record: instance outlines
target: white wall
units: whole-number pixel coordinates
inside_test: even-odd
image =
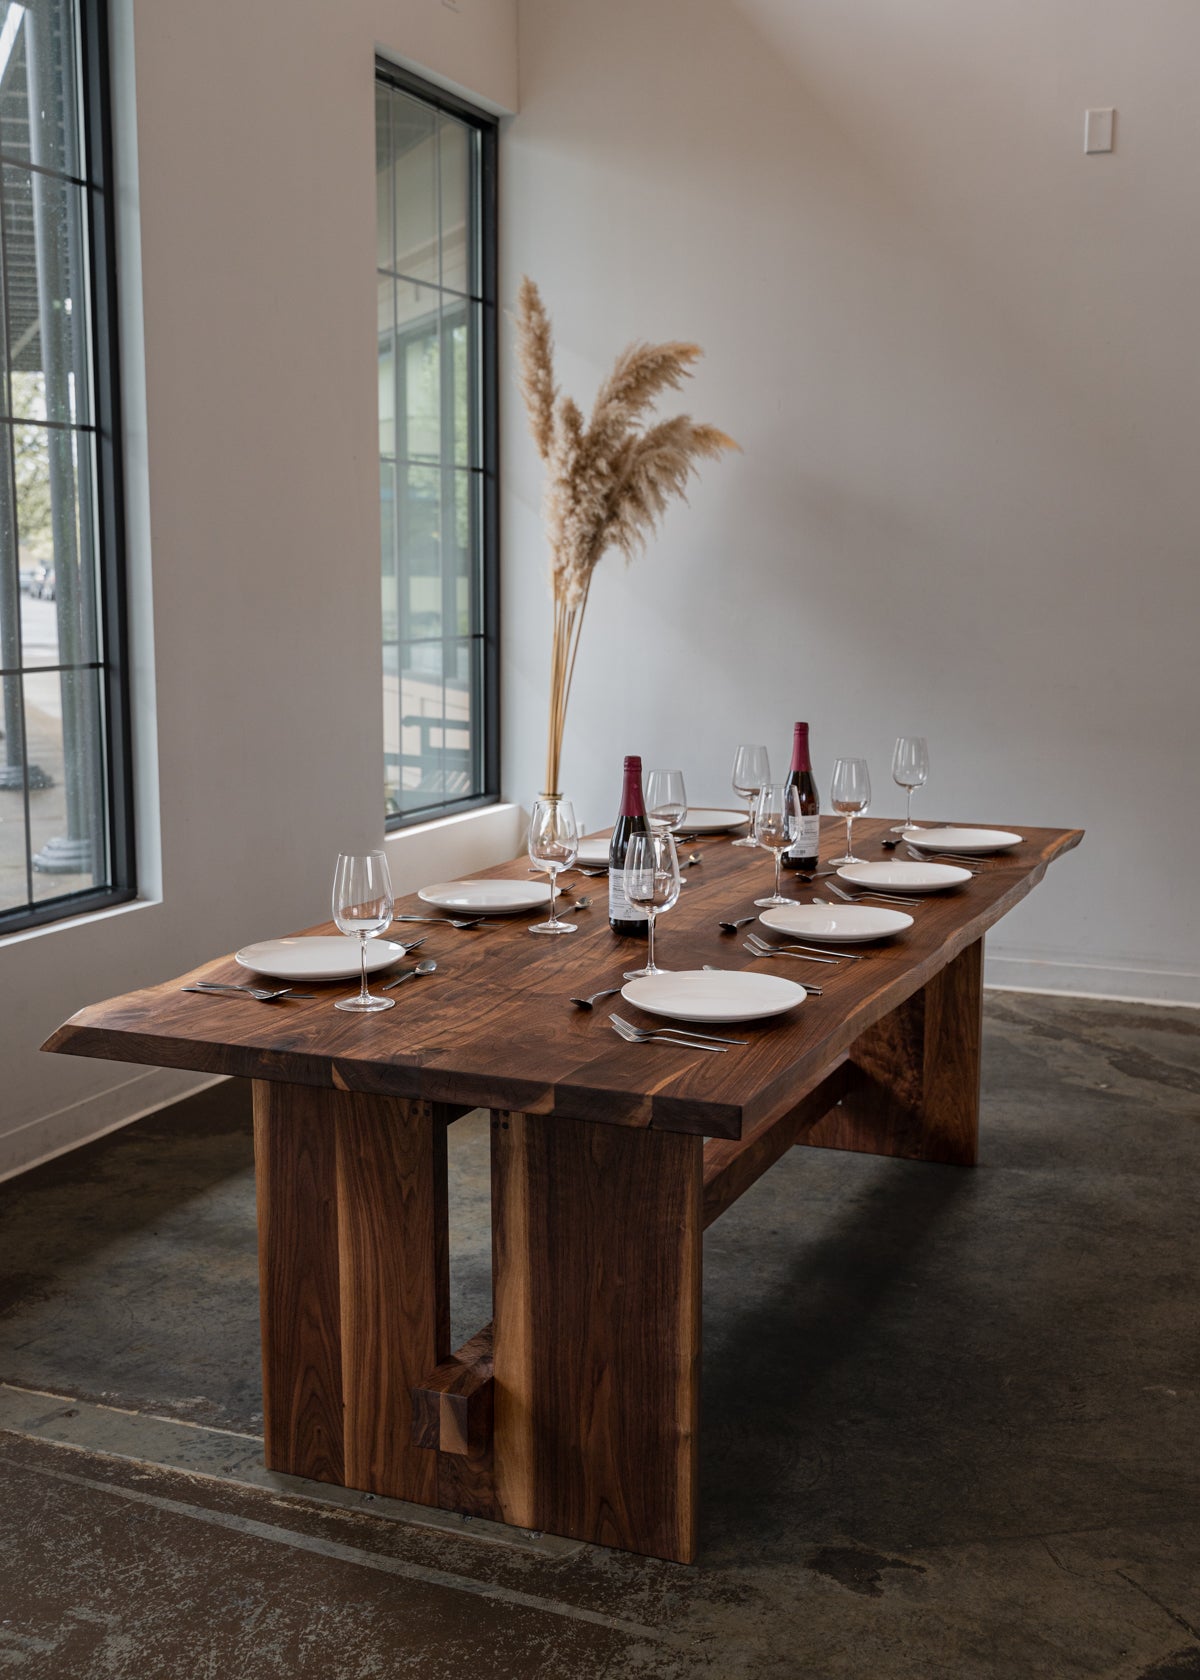
[[[37,1053],[52,1028],[84,1003],[179,973],[244,941],[322,919],[337,850],[382,835],[375,306],[374,55],[377,46],[502,110],[516,105],[515,0],[288,0],[223,0],[197,7],[179,0],[124,0],[116,18],[126,350],[144,886],[157,902],[0,942],[1,1177],[183,1089],[189,1077]],[[409,891],[435,867],[473,868],[515,844],[515,814],[503,811],[392,846],[398,881]]]
[[[698,802],[728,801],[727,771],[737,741],[766,739],[780,766],[794,717],[809,717],[823,793],[836,754],[868,756],[881,813],[903,809],[888,772],[896,733],[928,734],[934,773],[916,813],[969,821],[1087,827],[1087,840],[989,939],[992,981],[1200,1002],[1195,890],[1185,860],[1200,823],[1196,773],[1200,389],[1200,101],[1200,12],[1190,0],[953,0],[520,0],[521,111],[505,139],[504,292],[510,303],[522,270],[537,277],[555,321],[565,385],[587,401],[614,353],[630,338],[691,337],[708,351],[687,406],[739,438],[745,455],[715,466],[633,571],[610,557],[593,595],[568,732],[563,780],[597,823],[615,808],[623,752],[684,766]],[[537,792],[543,753],[546,662],[538,465],[510,385],[506,400],[506,780],[513,799]],[[1115,154],[1082,156],[1084,108],[1118,107]]]

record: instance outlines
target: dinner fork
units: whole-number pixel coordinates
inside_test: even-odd
[[[858,961],[865,960],[865,953],[849,953],[833,949],[825,946],[815,947],[799,941],[789,940],[780,945],[773,945],[756,934],[752,933],[747,936],[748,942],[767,951],[779,950],[815,953],[817,956],[848,961]]]
[[[906,842],[905,847],[910,857],[916,861],[924,863],[928,863],[932,860],[911,843]],[[939,853],[938,856],[947,856],[957,858],[960,867],[970,867],[970,873],[975,874],[980,873],[977,861],[972,868],[965,863],[965,854],[949,853]]]
[[[891,894],[865,889],[851,894],[834,882],[829,882],[824,890],[832,892],[845,903],[852,904],[862,897],[871,898],[902,906],[906,909],[915,908],[912,897]],[[814,902],[820,902],[814,898]]]
[[[291,987],[269,989],[229,983],[199,982],[181,988],[182,991],[206,994],[227,994],[246,995],[257,1001],[268,1002],[286,997],[303,998],[312,998],[316,994],[304,994],[296,992]]]
[[[743,942],[743,949],[755,957],[776,957],[791,956],[798,960],[803,960],[838,966],[836,960],[828,957],[810,956],[798,951],[794,952],[787,949],[772,947],[762,942],[752,943],[748,940]]]
[[[731,1045],[742,1045],[749,1041],[719,1039],[709,1042],[699,1037],[688,1034],[682,1029],[665,1028],[652,1030],[639,1028],[616,1015],[610,1017],[610,1024],[615,1032],[629,1043],[668,1042],[682,1047],[724,1054]]]

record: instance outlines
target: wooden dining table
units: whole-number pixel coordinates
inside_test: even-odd
[[[703,1231],[792,1146],[835,1148],[969,1168],[978,1156],[983,937],[1082,836],[1080,831],[1026,828],[1016,849],[984,857],[961,889],[913,899],[913,926],[889,942],[855,947],[866,960],[828,966],[756,959],[719,921],[749,915],[774,878],[771,856],[715,836],[687,842],[687,885],[659,925],[659,963],[671,969],[756,969],[821,983],[823,991],[779,1018],[718,1031],[748,1042],[718,1055],[674,1044],[624,1042],[609,1024],[613,1007],[642,1027],[663,1024],[617,997],[585,1012],[569,1000],[618,985],[646,948],[609,930],[605,879],[567,875],[573,897],[593,896],[570,936],[531,938],[528,915],[493,920],[478,929],[404,926],[438,962],[437,974],[404,983],[387,1013],[355,1015],[331,1007],[352,982],[305,987],[316,996],[270,1003],[180,990],[194,980],[246,981],[232,956],[76,1013],[50,1037],[44,1049],[253,1080],[266,1464],[279,1472],[687,1563],[696,1556]],[[491,1110],[493,1318],[457,1350],[450,1347],[447,1126],[478,1108]],[[887,822],[860,818],[853,835],[861,856],[883,860]],[[841,822],[822,819],[821,859],[841,849]],[[528,880],[526,858],[481,873]],[[787,887],[804,902],[826,882]],[[416,897],[398,902],[397,913],[428,911]]]

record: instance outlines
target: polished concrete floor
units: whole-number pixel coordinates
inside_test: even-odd
[[[743,1680],[1200,1679],[1200,1370],[1196,1279],[1200,1253],[1200,1018],[1190,1011],[988,994],[982,1164],[973,1172],[796,1149],[707,1234],[706,1247],[702,1554],[693,1568],[500,1531],[352,1500],[340,1507],[257,1473],[260,1402],[252,1171],[246,1090],[226,1084],[0,1188],[0,1557],[0,1668],[29,1680],[360,1679],[389,1675]],[[453,1128],[455,1334],[462,1340],[488,1318],[486,1129],[471,1119]]]

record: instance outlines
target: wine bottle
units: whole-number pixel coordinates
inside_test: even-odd
[[[797,791],[801,813],[797,839],[782,858],[783,867],[814,872],[817,867],[819,835],[819,797],[809,758],[808,722],[797,722],[794,727],[793,751],[788,786]]]
[[[627,849],[632,834],[649,832],[649,824],[645,812],[642,785],[642,762],[640,756],[627,756],[624,761],[624,777],[620,810],[610,843],[609,860],[609,919],[612,930],[619,935],[646,938],[648,929],[648,919],[644,910],[630,904],[625,894],[623,873]]]

